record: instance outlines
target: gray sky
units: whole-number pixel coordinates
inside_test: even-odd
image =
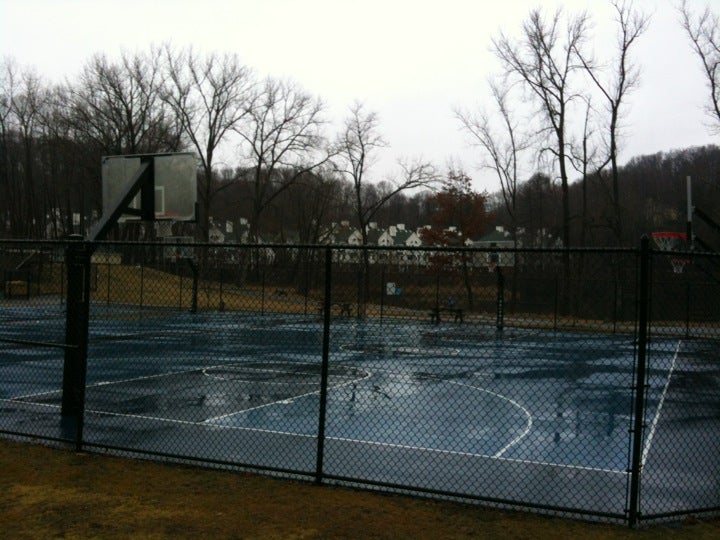
[[[488,49],[500,30],[515,35],[532,7],[541,4],[549,14],[560,4],[572,12],[585,9],[595,17],[592,45],[599,54],[611,50],[614,37],[609,3],[603,0],[528,1],[434,0],[191,0],[0,0],[0,54],[13,57],[21,66],[31,66],[50,81],[73,80],[92,54],[102,52],[115,57],[123,49],[131,52],[148,50],[150,45],[170,41],[178,48],[191,44],[199,51],[233,52],[261,74],[291,78],[327,102],[331,117],[339,122],[354,99],[362,101],[380,116],[382,133],[390,145],[372,171],[378,180],[393,171],[393,162],[400,157],[422,157],[444,167],[450,159],[463,166],[481,188],[493,191],[499,187],[492,176],[477,169],[482,157],[472,148],[454,116],[453,108],[473,108],[487,103],[487,76],[499,72],[499,65]],[[636,0],[636,5],[652,15],[651,26],[632,53],[642,70],[641,86],[631,97],[626,111],[621,163],[636,155],[719,142],[708,130],[703,108],[710,100],[700,67],[679,25],[672,0]],[[706,0],[688,0],[692,9],[699,12],[706,4]]]

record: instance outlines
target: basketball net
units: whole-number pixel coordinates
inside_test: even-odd
[[[157,237],[167,237],[172,236],[172,229],[173,221],[156,221],[155,224],[157,232]]]
[[[681,251],[686,245],[687,236],[685,233],[675,232],[652,232],[652,238],[659,249],[666,252]],[[690,259],[675,257],[669,257],[674,273],[682,273],[686,265],[690,263]]]

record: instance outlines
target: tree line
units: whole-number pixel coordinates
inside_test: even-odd
[[[85,230],[101,211],[100,157],[106,155],[191,151],[198,156],[199,239],[207,241],[213,218],[222,221],[248,220],[249,238],[313,243],[331,222],[349,219],[361,232],[365,243],[370,222],[388,225],[401,222],[412,228],[437,222],[439,193],[453,192],[453,179],[470,177],[467,172],[451,167],[445,171],[426,161],[400,157],[394,177],[372,182],[372,164],[386,145],[377,114],[359,101],[351,105],[339,130],[330,134],[330,119],[322,99],[290,80],[259,76],[234,54],[206,53],[165,44],[112,59],[103,54],[93,55],[75,79],[50,85],[31,69],[4,58],[0,78],[0,236],[18,238],[55,238]],[[632,50],[652,21],[630,2],[611,1],[617,38],[615,48],[603,59],[589,52],[591,19],[587,13],[531,11],[516,38],[501,32],[493,38],[491,47],[504,69],[489,80],[490,108],[455,110],[458,123],[472,138],[487,167],[497,175],[499,190],[483,194],[485,225],[503,224],[515,239],[528,246],[558,242],[564,246],[634,244],[640,234],[654,228],[678,228],[685,171],[696,178],[696,199],[711,209],[718,207],[718,147],[710,146],[634,158],[623,167],[617,162],[628,95],[642,82]],[[694,14],[684,2],[678,6],[678,20],[709,84],[708,117],[712,132],[720,132],[720,40],[718,15],[709,9]],[[233,163],[218,161],[233,155]]]

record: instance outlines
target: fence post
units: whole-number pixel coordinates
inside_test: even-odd
[[[191,270],[192,274],[191,306],[190,311],[193,314],[197,313],[198,305],[199,269],[199,265],[191,258],[189,256],[186,260]]]
[[[264,267],[261,273],[261,316],[264,316],[265,312],[265,278],[266,278],[265,274],[265,270]]]
[[[66,271],[66,261],[62,261],[60,268],[60,305],[64,305],[63,304],[65,297],[65,293]]]
[[[640,488],[642,465],[643,442],[645,413],[645,399],[647,364],[647,355],[649,312],[649,262],[650,256],[648,236],[643,236],[641,240],[640,257],[638,322],[638,335],[637,344],[638,348],[636,378],[634,382],[635,398],[633,415],[634,423],[632,430],[632,445],[629,511],[629,525],[634,528],[638,523],[640,511]]]
[[[385,267],[381,268],[380,299],[380,323],[382,324],[384,312],[384,303],[386,290],[385,277]]]
[[[686,311],[685,338],[689,340],[690,334],[691,307],[691,284],[689,279],[686,284]]]
[[[305,282],[304,291],[304,315],[308,315],[309,283],[309,270],[308,268],[309,264],[309,260],[305,264],[305,273],[304,278]],[[309,259],[311,255],[308,255],[308,259]]]
[[[613,334],[617,333],[618,313],[618,280],[616,275],[614,281],[613,305]]]
[[[111,266],[109,262],[109,261],[106,262],[107,274],[107,286],[106,305],[109,306],[110,302],[111,280]]]
[[[559,276],[555,275],[554,280],[554,303],[553,330],[557,332],[558,326],[558,320],[559,298],[559,282],[558,277]]]
[[[183,277],[181,273],[179,273],[179,309],[182,309],[183,293]],[[180,272],[179,268],[177,272]]]
[[[81,241],[82,237],[74,234],[71,238],[72,242],[66,247],[67,275],[66,321],[66,335],[65,342],[67,346],[64,354],[61,413],[63,427],[74,427],[76,450],[81,451],[85,402],[85,388],[87,364],[87,352],[90,282],[90,269],[91,251],[88,244]]]
[[[143,299],[144,293],[144,265],[141,264],[140,269],[140,301],[139,299],[140,308],[142,311],[144,298]]]
[[[496,310],[496,328],[498,331],[502,331],[504,327],[504,288],[505,280],[500,266],[499,265],[494,268],[497,276],[497,287]]]
[[[327,394],[329,367],[329,347],[330,325],[332,282],[332,250],[328,246],[325,251],[325,286],[323,308],[323,333],[320,395],[318,429],[318,443],[317,448],[315,482],[318,485],[322,483],[324,454]]]
[[[220,268],[219,285],[219,304],[220,306],[224,306],[223,290],[224,278],[224,271],[223,267]]]

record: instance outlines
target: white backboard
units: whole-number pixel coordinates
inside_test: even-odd
[[[102,158],[102,179],[103,215],[111,213],[119,198],[140,168],[143,156],[153,159],[155,199],[155,219],[169,219],[179,221],[191,221],[195,219],[195,210],[197,198],[197,159],[193,153],[173,153],[147,156],[134,155],[118,156],[106,156]],[[138,194],[130,204],[130,208],[140,210],[140,195]],[[138,218],[126,215],[120,218],[119,222]]]

